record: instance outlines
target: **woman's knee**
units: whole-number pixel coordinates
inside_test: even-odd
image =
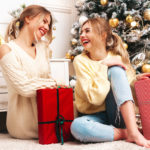
[[[87,122],[85,118],[83,119],[82,117],[78,117],[80,118],[77,118],[72,122],[71,127],[71,132],[74,137],[78,140],[84,142],[84,137],[87,135],[84,135],[86,132],[85,133]]]
[[[123,76],[126,76],[126,71],[120,66],[113,66],[109,68],[108,71],[108,77],[110,81],[111,79],[111,77],[120,78]]]
[[[80,120],[81,119],[78,118],[74,119],[71,125],[71,131],[72,133],[77,132],[75,131],[79,128],[77,127],[80,126]]]

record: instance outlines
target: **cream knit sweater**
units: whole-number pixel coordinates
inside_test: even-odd
[[[102,61],[94,61],[90,59],[89,58],[86,54],[83,53],[75,57],[74,62],[73,62],[77,78],[77,80],[75,90],[75,103],[78,111],[85,114],[90,114],[102,111],[106,110],[105,109],[105,99],[110,89],[110,83],[108,79],[107,70],[108,72],[108,67],[105,65],[100,62]],[[131,83],[131,88],[133,91],[133,87],[135,80],[135,73],[132,71],[128,69],[126,71],[129,83],[130,85]],[[113,56],[110,52],[107,57],[108,58],[113,57]],[[138,113],[138,110],[136,106],[136,113]],[[134,95],[134,90],[133,92],[133,97]]]
[[[0,61],[0,66],[1,66],[4,77],[7,83],[9,100],[8,103],[7,124],[7,128],[11,136],[18,138],[26,139],[27,138],[38,138],[38,130],[37,111],[36,94],[36,90],[42,88],[49,87],[52,85],[56,85],[56,82],[51,78],[50,73],[50,69],[48,61],[48,51],[49,49],[47,48],[45,43],[41,42],[36,45],[36,58],[34,59],[29,55],[20,47],[13,41],[10,41],[10,42],[6,44],[11,48],[11,51],[2,57]]]

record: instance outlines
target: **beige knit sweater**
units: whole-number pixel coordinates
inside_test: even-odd
[[[38,130],[37,111],[36,94],[36,90],[42,88],[49,87],[52,85],[56,85],[56,82],[51,78],[50,73],[50,69],[48,61],[48,48],[47,48],[45,43],[41,42],[36,45],[36,58],[34,59],[29,55],[20,47],[13,41],[10,41],[10,42],[6,44],[11,48],[11,51],[1,58],[0,63],[4,77],[7,83],[9,100],[8,102],[7,125],[8,130],[11,136],[18,138],[26,139],[29,138],[38,138]]]

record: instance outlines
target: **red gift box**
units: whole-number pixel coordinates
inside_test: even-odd
[[[150,79],[146,79],[144,80],[140,80],[135,82],[135,90],[138,104],[139,108],[140,116],[141,116],[141,120],[143,132],[144,137],[150,140]]]
[[[73,92],[72,88],[59,88],[57,89],[41,89],[37,90],[37,97],[38,117],[38,125],[39,143],[41,144],[45,144],[56,143],[61,142],[63,145],[63,141],[67,141],[72,139],[72,136],[70,131],[70,127],[71,123],[74,118],[73,109]]]

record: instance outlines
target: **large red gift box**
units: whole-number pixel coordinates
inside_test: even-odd
[[[141,116],[141,120],[143,132],[144,137],[150,140],[150,79],[146,79],[144,80],[140,80],[135,82],[135,90],[138,104],[139,108],[140,116]]]
[[[37,90],[37,97],[38,117],[38,123],[39,143],[41,144],[45,144],[56,143],[60,142],[63,144],[64,141],[67,141],[72,139],[70,128],[71,122],[72,122],[74,118],[73,109],[73,92],[72,88],[60,88],[56,89],[41,89]]]

